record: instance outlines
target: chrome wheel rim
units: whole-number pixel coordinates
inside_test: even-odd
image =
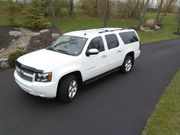
[[[129,72],[131,70],[132,66],[132,60],[130,59],[129,58],[126,62],[125,67],[126,72]]]
[[[77,90],[77,81],[76,80],[72,80],[69,85],[68,94],[70,99],[71,97],[71,99],[74,98],[75,94],[76,96]]]

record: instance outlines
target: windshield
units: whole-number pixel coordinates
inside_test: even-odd
[[[56,42],[47,49],[50,50],[55,51],[57,52],[66,54],[71,55],[72,55],[76,56],[80,54],[83,49],[84,46],[87,40],[86,38],[80,37],[71,36],[67,35],[64,35],[62,36],[55,41]]]

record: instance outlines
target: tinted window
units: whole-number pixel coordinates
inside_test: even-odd
[[[136,36],[135,32],[131,31],[133,32],[126,32],[118,34],[121,36],[121,37],[124,43],[124,44],[128,44],[130,43],[137,42],[138,41],[137,34]]]
[[[116,35],[114,34],[109,34],[111,35],[106,35],[105,37],[107,42],[108,48],[109,49],[111,49],[119,46],[119,43]]]
[[[104,45],[103,41],[101,37],[97,37],[93,39],[92,40],[89,45],[88,50],[90,49],[94,49],[93,48],[100,50],[98,51],[100,52],[104,51]]]

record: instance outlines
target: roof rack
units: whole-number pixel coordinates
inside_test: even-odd
[[[108,30],[108,29],[98,32],[100,35],[100,33],[111,32],[121,30],[123,30],[123,28],[118,28],[120,29],[116,29]]]

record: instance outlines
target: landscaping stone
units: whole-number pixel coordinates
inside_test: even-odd
[[[37,44],[41,42],[41,40],[35,40],[34,43]]]
[[[145,30],[144,26],[140,26],[140,30],[142,31],[146,31]]]
[[[31,33],[31,36],[38,36],[42,33],[38,32],[35,32]]]
[[[61,36],[60,35],[59,33],[54,33],[50,36],[54,39],[56,39]]]
[[[1,54],[5,49],[3,47],[0,51]]]
[[[20,50],[25,51],[27,47],[29,44],[30,38],[32,37],[31,35],[32,31],[28,29],[24,28],[19,28],[18,30],[22,32],[22,36],[19,36],[21,37],[15,39],[11,39],[11,41],[9,45],[7,45],[8,47],[3,50],[5,51],[1,51],[0,56],[1,60],[3,58],[8,58],[8,56],[12,53]]]
[[[155,30],[159,30],[160,28],[160,26],[156,25],[154,27]]]
[[[0,51],[2,48],[6,48],[5,49],[9,46],[11,42],[14,37],[9,35],[9,31],[15,31],[15,28],[14,28],[10,26],[5,26],[1,25],[0,28]]]
[[[9,34],[11,36],[18,37],[22,36],[22,32],[20,31],[10,31]]]
[[[0,69],[5,70],[3,69],[8,69],[10,67],[8,63],[8,59],[0,59]]]
[[[45,48],[51,45],[56,39],[57,38],[60,36],[58,29],[56,27],[50,28],[48,31],[48,33],[46,29],[42,31],[45,33],[40,33],[40,34],[36,36],[32,36],[30,40],[29,45],[27,47],[27,52],[30,52],[35,51],[40,49]]]
[[[51,31],[48,29],[44,29],[39,31],[41,33],[45,33]]]

